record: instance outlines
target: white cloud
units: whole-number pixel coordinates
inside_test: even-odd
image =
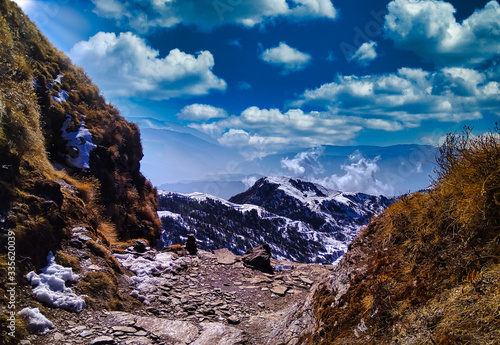
[[[92,0],[92,2],[95,6],[94,13],[100,16],[105,18],[118,19],[122,18],[125,15],[126,11],[125,5],[116,0]]]
[[[245,157],[260,157],[286,149],[326,145],[347,144],[366,129],[393,132],[421,126],[422,122],[429,120],[458,123],[463,121],[481,119],[484,111],[497,113],[500,108],[500,83],[489,79],[488,74],[473,69],[460,67],[447,67],[432,73],[418,68],[401,68],[395,73],[380,74],[361,76],[337,76],[335,80],[312,90],[307,90],[295,101],[288,105],[292,108],[285,111],[278,109],[261,109],[255,106],[247,108],[241,114],[206,123],[188,125],[217,139],[225,146],[238,148]],[[300,156],[283,162],[285,168],[298,174],[301,172]],[[318,110],[306,112],[300,108],[306,107]]]
[[[211,123],[191,123],[187,125],[189,127],[195,129],[212,137],[213,138],[219,138],[224,132],[224,128],[217,123],[218,122],[215,122]]]
[[[353,138],[366,126],[380,126],[380,124],[354,116],[340,116],[327,112],[314,112],[306,113],[299,109],[293,109],[283,112],[278,109],[261,109],[254,106],[246,109],[238,116],[234,116],[208,123],[197,124],[193,123],[188,126],[210,135],[218,140],[224,146],[237,148],[248,160],[280,151],[285,148],[314,147],[326,144],[337,144],[344,143]]]
[[[314,148],[308,151],[297,153],[291,160],[287,157],[281,160],[281,167],[288,170],[296,177],[302,177],[306,176],[310,178],[314,176],[324,172],[323,166],[319,161],[320,156],[324,153],[324,147],[319,148]]]
[[[193,0],[173,1],[145,0],[138,2],[122,0],[112,0],[108,5],[106,0],[92,0],[96,6],[94,12],[103,17],[116,19],[118,24],[130,27],[140,32],[145,32],[151,29],[172,27],[180,23],[187,25],[195,25],[205,30],[210,30],[218,26],[229,24],[235,24],[250,27],[267,22],[277,17],[284,17],[294,21],[299,21],[317,18],[326,18],[333,19],[337,18],[337,12],[330,0],[257,0],[253,1],[235,0]]]
[[[228,147],[233,147],[238,148],[240,153],[248,160],[265,157],[268,154],[276,152],[284,146],[288,145],[290,140],[291,139],[277,136],[275,137],[264,137],[257,134],[253,134],[241,129],[231,129],[223,134],[221,138],[218,140],[221,145]]]
[[[399,127],[393,129],[399,129],[419,126],[423,120],[436,120],[444,122],[456,122],[481,118],[481,112],[486,110],[495,111],[500,107],[500,96],[496,91],[496,81],[488,81],[485,74],[472,69],[453,67],[430,73],[421,69],[403,68],[399,69],[397,73],[361,76],[338,76],[334,82],[324,84],[314,90],[306,90],[299,99],[292,104],[299,107],[306,104],[326,109],[335,114],[347,116],[357,116],[367,119],[366,125],[381,129],[388,130],[395,124]]]
[[[225,110],[220,108],[217,108],[213,106],[204,104],[192,104],[185,107],[176,115],[181,119],[196,121],[205,121],[210,119],[219,118],[226,118],[227,114]]]
[[[372,159],[367,159],[359,152],[355,152],[349,156],[349,164],[342,165],[341,167],[345,172],[345,174],[341,176],[334,174],[332,176],[322,179],[313,179],[312,181],[320,184],[330,189],[348,192],[363,192],[368,194],[383,195],[394,195],[394,191],[392,187],[375,178],[375,174],[379,169],[377,162],[380,158],[379,156]]]
[[[246,189],[248,189],[250,188],[256,183],[259,178],[256,176],[254,176],[250,175],[252,176],[247,176],[242,179],[242,183],[245,185]]]
[[[291,72],[296,71],[302,70],[307,67],[311,59],[311,56],[287,45],[285,42],[280,42],[278,46],[271,48],[267,49],[261,54],[260,58],[267,63],[282,67],[282,74],[287,74]]]
[[[70,56],[75,63],[82,65],[90,76],[108,97],[118,96],[147,98],[157,100],[167,99],[176,97],[204,95],[213,90],[226,90],[226,82],[213,74],[214,58],[209,51],[198,52],[196,56],[184,53],[178,49],[171,50],[165,58],[159,58],[159,52],[147,45],[143,39],[129,32],[118,34],[100,32],[88,40],[77,43],[70,51]]]
[[[477,64],[499,55],[500,47],[500,6],[497,1],[490,1],[483,9],[477,10],[468,18],[461,23],[457,22],[454,15],[457,10],[448,2],[433,0],[393,0],[387,7],[389,12],[386,16],[384,28],[386,36],[394,40],[396,47],[409,50],[429,60],[442,65],[464,65]]]
[[[366,42],[362,44],[359,48],[351,57],[351,59],[356,61],[362,65],[366,66],[367,65],[372,61],[377,58],[377,53],[375,49],[377,45],[377,43],[373,41],[369,41],[371,42]]]

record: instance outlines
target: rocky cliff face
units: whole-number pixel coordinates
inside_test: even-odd
[[[348,245],[357,234],[359,229],[373,216],[383,211],[393,201],[382,196],[376,196],[359,193],[343,193],[326,189],[318,185],[297,179],[267,177],[259,180],[247,191],[232,198],[228,201],[208,195],[196,193],[186,195],[172,192],[160,192],[160,215],[163,227],[162,241],[167,245],[183,241],[188,233],[196,233],[200,247],[206,250],[226,247],[241,255],[246,250],[262,243],[269,244],[276,258],[300,262],[332,263],[346,251]]]

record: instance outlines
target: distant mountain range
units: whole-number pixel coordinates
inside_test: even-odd
[[[160,189],[183,193],[200,192],[217,196],[226,199],[247,189],[259,178],[266,176],[287,176],[313,182],[329,188],[394,196],[428,187],[434,174],[435,160],[438,151],[436,147],[424,145],[399,145],[383,147],[373,146],[325,146],[317,148],[299,148],[286,152],[272,154],[260,159],[246,160],[234,149],[220,145],[215,139],[195,129],[170,122],[159,121],[152,118],[129,118],[140,126],[144,155],[141,164],[141,171]],[[368,188],[377,185],[386,187],[372,190]],[[339,186],[337,181],[350,181]]]
[[[167,245],[184,242],[188,233],[195,233],[200,248],[207,250],[216,249],[225,247],[238,254],[242,254],[245,250],[263,243],[270,244],[275,258],[301,262],[333,263],[347,250],[347,246],[371,217],[383,211],[393,201],[383,196],[377,196],[360,193],[349,193],[334,191],[300,179],[266,177],[258,180],[251,188],[227,201],[223,199],[202,193],[183,194],[163,191],[159,192],[159,215],[163,225],[162,239],[163,245]]]

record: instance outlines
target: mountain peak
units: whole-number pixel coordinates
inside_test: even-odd
[[[329,198],[339,194],[341,192],[330,190],[317,184],[296,178],[282,177],[263,177],[255,182],[255,184],[248,190],[232,197],[229,201],[240,204],[250,203],[252,204],[261,205],[264,200],[267,200],[273,197],[289,197],[299,200],[304,203],[314,202],[314,200],[319,201],[324,198]]]

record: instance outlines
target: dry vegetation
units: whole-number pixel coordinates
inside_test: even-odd
[[[500,344],[500,142],[497,128],[495,133],[477,138],[471,138],[468,128],[461,135],[449,135],[441,150],[439,176],[432,190],[404,197],[371,223],[352,246],[338,269],[352,271],[347,292],[342,295],[338,286],[331,282],[325,283],[314,298],[319,324],[317,331],[308,341],[313,344]]]
[[[0,252],[0,276],[6,277],[6,229],[13,229],[16,235],[17,276],[19,284],[26,284],[24,276],[28,270],[43,267],[49,249],[57,253],[57,262],[78,269],[78,260],[64,253],[64,244],[74,226],[83,226],[90,229],[96,241],[91,254],[102,259],[111,269],[85,278],[82,291],[98,291],[106,296],[116,294],[116,287],[114,274],[108,272],[120,272],[118,264],[109,254],[108,246],[135,238],[144,238],[153,243],[158,236],[161,225],[156,215],[157,199],[156,191],[139,171],[142,150],[137,126],[124,120],[116,109],[105,102],[98,89],[80,68],[73,66],[65,55],[53,47],[12,1],[0,0]],[[94,143],[99,147],[91,152],[89,172],[73,169],[66,164],[66,143],[61,137],[61,129],[67,113],[73,118],[68,130],[77,130],[85,117],[85,125],[92,133]],[[52,98],[61,89],[69,92],[69,101],[58,104]],[[5,307],[5,279],[0,282],[0,306]],[[120,301],[107,298],[109,308],[121,308]],[[1,333],[0,343],[18,342]],[[5,312],[0,307],[0,324],[4,325]],[[52,166],[56,163],[65,169],[57,172]],[[52,82],[59,75],[63,75],[61,84]]]

